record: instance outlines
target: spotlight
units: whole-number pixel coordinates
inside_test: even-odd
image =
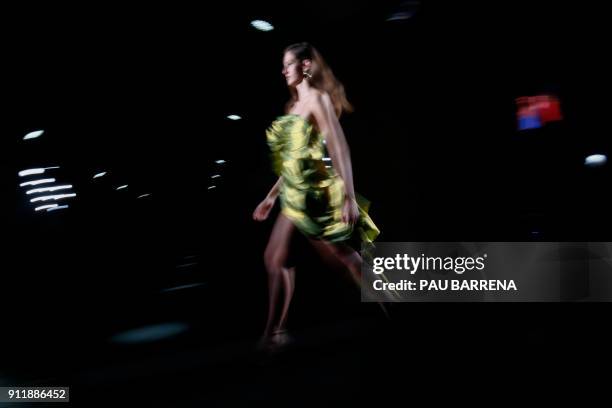
[[[269,31],[273,30],[274,28],[269,22],[261,20],[254,20],[249,24],[258,30],[266,32]]]
[[[71,189],[73,185],[59,185],[61,186],[57,186],[40,188],[33,189],[26,192],[27,195],[34,194],[42,192],[51,192],[64,189]]]
[[[58,204],[47,204],[49,205],[44,205],[36,207],[34,211],[47,210],[54,208],[58,206]]]
[[[41,174],[45,172],[45,168],[32,168],[34,169],[29,169],[21,171],[18,173],[20,177],[24,177],[30,175],[37,174]]]
[[[50,208],[45,211],[49,212],[58,210],[63,209],[65,209],[69,207],[68,205],[61,205],[63,206],[58,206],[51,208]]]
[[[32,186],[40,184],[48,183],[52,183],[56,181],[54,178],[48,178],[46,179],[42,179],[25,182],[20,184],[20,187],[29,186],[31,185]]]
[[[75,193],[72,193],[68,194],[62,194],[38,197],[30,200],[30,202],[47,201],[52,200],[56,200],[66,198],[75,197],[76,195]]]
[[[596,154],[586,157],[584,164],[589,167],[598,167],[603,165],[607,162],[607,158],[605,155],[601,154]]]
[[[43,130],[37,130],[39,131],[34,131],[27,134],[23,137],[23,140],[27,140],[37,138],[41,136],[44,132]]]

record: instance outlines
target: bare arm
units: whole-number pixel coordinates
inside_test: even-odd
[[[253,213],[253,219],[257,221],[262,221],[268,218],[271,210],[275,203],[276,199],[279,194],[282,181],[282,175],[274,185],[265,198],[256,208]]]
[[[351,199],[355,199],[352,170],[352,165],[350,155],[350,150],[332,103],[328,95],[323,94],[317,97],[316,102],[313,108],[313,113],[321,131],[325,138],[328,151],[334,167],[338,172],[344,183],[346,196]]]
[[[282,176],[280,176],[277,181],[273,186],[269,192],[267,196],[267,198],[276,199],[278,195],[280,190],[280,186],[282,182]]]

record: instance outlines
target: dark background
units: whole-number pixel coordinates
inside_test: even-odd
[[[610,31],[602,5],[537,1],[457,2],[337,1],[304,3],[236,2],[126,6],[99,2],[85,5],[25,5],[2,10],[2,66],[1,176],[3,226],[1,295],[5,328],[2,333],[3,384],[71,384],[75,399],[90,397],[85,391],[105,387],[105,395],[132,395],[130,386],[149,390],[155,383],[199,384],[188,397],[168,395],[168,401],[265,401],[307,393],[308,386],[338,400],[348,396],[340,391],[362,381],[360,373],[376,367],[379,350],[417,351],[417,369],[432,368],[418,350],[509,351],[523,363],[559,364],[558,352],[570,344],[598,355],[603,349],[608,304],[390,304],[392,322],[385,321],[375,305],[359,304],[343,278],[326,269],[299,235],[293,242],[298,270],[298,285],[290,325],[306,346],[263,368],[252,362],[248,347],[256,341],[265,321],[266,283],[262,257],[272,222],[253,223],[251,213],[273,184],[264,130],[282,110],[288,95],[281,73],[282,49],[293,42],[308,41],[317,47],[346,88],[356,111],[341,118],[351,149],[357,191],[372,201],[371,215],[382,231],[380,241],[610,241],[609,166],[588,169],[583,163],[588,154],[609,152],[608,100],[610,63],[606,53]],[[67,210],[35,213],[24,193],[18,170],[58,165],[50,174],[76,191]],[[547,93],[559,96],[564,120],[539,129],[517,132],[515,97]],[[168,340],[127,346],[109,341],[116,333],[144,325],[187,321],[191,330]],[[253,18],[271,21],[276,30],[261,33],[248,25]],[[389,16],[404,9],[416,11],[407,20],[387,21]],[[39,139],[21,140],[27,132],[45,129]],[[192,284],[202,285],[167,293],[163,289]],[[227,120],[229,114],[241,115],[241,121]]]

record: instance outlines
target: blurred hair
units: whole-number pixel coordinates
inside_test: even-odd
[[[335,112],[338,117],[344,112],[352,112],[353,108],[347,99],[343,85],[334,75],[331,69],[324,60],[319,52],[310,44],[306,42],[302,42],[293,44],[284,49],[284,53],[290,52],[301,62],[307,59],[311,61],[310,74],[313,76],[309,79],[309,83],[318,90],[327,92],[330,97],[334,107]],[[297,90],[294,88],[290,88],[291,97],[285,106],[286,113],[297,100]]]

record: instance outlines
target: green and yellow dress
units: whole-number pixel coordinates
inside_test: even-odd
[[[315,130],[309,121],[297,114],[288,114],[277,118],[266,132],[267,141],[271,151],[273,170],[282,180],[279,193],[282,213],[307,237],[332,242],[340,242],[351,238],[353,232],[358,232],[361,242],[370,245],[380,232],[367,213],[369,204],[363,197],[357,195],[360,216],[355,226],[342,222],[341,217],[345,198],[343,181],[333,168],[330,161],[322,160],[327,156],[323,135]]]

